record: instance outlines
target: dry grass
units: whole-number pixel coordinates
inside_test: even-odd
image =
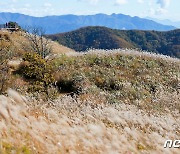
[[[53,42],[55,56],[63,50],[64,55],[60,55],[54,62],[55,70],[53,75],[58,79],[73,81],[75,88],[82,88],[83,92],[77,95],[72,96],[62,93],[55,100],[43,101],[41,95],[39,99],[32,97],[35,95],[27,94],[25,89],[29,86],[28,81],[25,81],[18,75],[13,78],[14,83],[8,86],[17,89],[26,95],[25,97],[10,88],[5,95],[0,95],[0,153],[53,153],[98,153],[114,154],[119,153],[131,154],[142,153],[172,153],[176,154],[180,153],[180,149],[164,149],[163,146],[166,139],[177,140],[180,136],[180,94],[179,89],[180,71],[180,61],[169,57],[146,53],[139,52],[132,50],[116,50],[110,51],[94,50],[88,53],[83,53],[66,52],[66,50]],[[25,52],[21,42],[27,43],[22,34],[11,33],[11,35],[14,51]],[[18,67],[19,61],[14,60],[9,62],[10,67],[14,69]]]
[[[59,44],[59,43],[51,41],[52,50],[54,54],[65,54],[71,52],[76,52],[74,50]]]
[[[156,60],[164,60],[169,62],[173,62],[180,63],[179,59],[177,58],[173,58],[169,56],[157,54],[156,53],[143,51],[139,49],[129,49],[126,48],[122,49],[115,49],[111,50],[95,49],[91,49],[86,52],[81,52],[67,53],[68,56],[75,56],[92,55],[105,56],[109,55],[110,56],[114,55],[119,54],[123,56],[133,56],[143,58],[148,58]]]
[[[93,100],[88,100],[83,102],[78,99],[71,98],[70,96],[64,96],[52,102],[38,102],[29,98],[25,98],[12,90],[8,90],[8,97],[0,96],[0,152],[3,153],[9,152],[10,153],[18,152],[23,153],[97,153],[173,153],[179,153],[179,149],[164,149],[163,145],[166,139],[178,139],[180,134],[179,130],[180,122],[179,113],[175,111],[171,114],[168,110],[165,115],[150,115],[142,110],[137,109],[135,106],[122,104],[117,106],[100,104],[95,106]]]
[[[176,109],[180,111],[180,91],[179,87],[180,79],[180,63],[179,59],[175,59],[170,57],[150,53],[140,52],[132,50],[122,50],[112,50],[108,51],[100,50],[93,50],[89,52],[85,53],[67,53],[67,56],[62,56],[58,58],[55,65],[56,65],[58,69],[54,71],[54,76],[59,82],[61,87],[63,87],[63,83],[67,85],[66,89],[70,89],[69,84],[76,88],[76,89],[80,88],[83,93],[84,93],[82,97],[89,95],[87,94],[97,95],[101,98],[105,98],[110,103],[119,104],[119,102],[122,102],[135,105],[139,108],[144,110],[145,109],[151,113],[155,111],[164,112],[166,108],[172,111]],[[104,96],[99,96],[100,92],[104,94]]]
[[[0,31],[0,35],[2,35],[6,34],[11,39],[14,50],[14,52],[19,53],[17,52],[22,53],[26,51],[27,53],[27,50],[30,51],[32,50],[29,45],[29,43],[26,37],[25,38],[25,33],[20,31],[11,33],[7,31]],[[71,49],[59,44],[56,42],[50,41],[49,47],[50,45],[52,48],[52,52],[55,54],[60,54],[69,52],[73,52],[75,51]]]

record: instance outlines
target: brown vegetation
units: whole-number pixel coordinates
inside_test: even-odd
[[[161,154],[166,153],[171,153],[178,154],[180,149],[164,149],[163,146],[166,139],[176,140],[179,136],[179,114],[177,111],[171,112],[166,109],[166,114],[162,115],[157,114],[155,115],[150,115],[146,112],[137,108],[133,105],[129,105],[121,103],[119,106],[115,105],[101,104],[94,106],[95,102],[96,101],[88,99],[82,102],[80,99],[75,99],[69,96],[64,96],[50,102],[35,101],[29,98],[25,98],[12,90],[8,90],[8,97],[0,96],[0,152],[3,153],[60,153],[134,153],[157,153]]]
[[[94,50],[87,53],[82,53],[68,52],[65,54],[52,53],[52,58],[48,57],[44,58],[31,50],[25,51],[25,44],[28,49],[28,41],[24,40],[23,33],[14,33],[10,34],[6,34],[10,37],[2,36],[1,43],[10,45],[5,45],[0,52],[0,68],[1,72],[0,77],[0,115],[0,153],[96,153],[175,153],[179,154],[179,149],[163,149],[164,141],[168,139],[177,140],[180,135],[180,91],[179,87],[180,75],[180,63],[179,59],[131,50],[114,50],[110,51]],[[26,41],[20,43],[20,39]],[[19,37],[19,41],[15,39]]]

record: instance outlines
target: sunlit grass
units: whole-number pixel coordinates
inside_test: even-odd
[[[7,72],[0,75],[6,77],[7,83],[3,85],[6,90],[2,91],[4,95],[0,95],[0,153],[73,153],[179,153],[179,149],[163,149],[164,141],[168,139],[177,140],[180,135],[179,126],[180,128],[180,100],[179,82],[180,80],[180,60],[165,56],[125,49],[118,49],[109,51],[99,50],[95,50],[85,53],[79,53],[71,52],[61,55],[53,55],[46,59],[46,63],[52,66],[53,70],[51,74],[56,81],[53,87],[47,89],[48,94],[44,96],[41,92],[33,91],[28,93],[27,89],[35,83],[35,78],[31,82],[16,72],[19,68],[19,63],[27,63],[20,59],[15,60],[18,56],[11,58],[6,58],[7,64]],[[57,97],[52,97],[53,93],[55,89],[59,91]],[[5,64],[1,64],[3,69]],[[23,96],[16,92],[19,91]],[[10,88],[15,89],[16,91],[9,89]],[[36,58],[37,62],[40,59]]]

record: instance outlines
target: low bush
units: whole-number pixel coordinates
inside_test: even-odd
[[[17,72],[23,76],[23,77],[29,81],[30,81],[31,85],[29,88],[29,91],[34,92],[44,92],[48,94],[48,88],[55,84],[55,80],[52,74],[53,72],[53,67],[49,61],[49,63],[39,55],[38,54],[33,52],[28,52],[30,53],[26,53],[23,58],[23,61],[20,66],[19,70]]]

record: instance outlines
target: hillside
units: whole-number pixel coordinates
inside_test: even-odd
[[[179,148],[163,148],[164,144],[167,139],[177,140],[180,135],[179,126],[180,128],[180,93],[179,88],[180,60],[178,59],[147,53],[139,52],[135,50],[118,50],[110,51],[98,50],[93,50],[87,53],[68,52],[65,54],[60,54],[53,59],[44,59],[39,55],[28,51],[25,55],[20,55],[22,61],[20,65],[12,70],[5,64],[14,59],[13,55],[9,56],[3,56],[5,63],[0,63],[0,76],[0,84],[3,84],[4,89],[1,93],[0,98],[0,153],[82,153],[92,153],[96,154],[103,153],[166,153],[179,154]],[[3,48],[0,53],[4,52],[8,55],[9,49]]]
[[[4,30],[0,30],[0,46],[1,44],[0,50],[4,49],[2,48],[6,48],[9,49],[10,48],[12,52],[15,52],[21,55],[26,52],[28,52],[32,51],[31,44],[27,38],[25,33],[23,31],[19,31],[11,33],[11,32]],[[60,53],[73,52],[75,51],[58,43],[53,41],[49,40],[49,45],[52,49],[53,54],[58,53],[56,54]]]
[[[103,27],[85,27],[71,32],[49,35],[47,37],[64,45],[77,51],[85,51],[90,48],[101,49],[108,49],[129,48],[137,48],[153,52],[170,56],[180,58],[180,31],[179,29],[171,31],[164,32],[154,31],[150,31],[128,30],[116,30]]]
[[[156,30],[163,31],[172,30],[176,28],[172,26],[168,26],[160,24],[151,20],[146,19],[137,17],[132,17],[127,15],[119,14],[105,15],[107,14],[86,15],[66,15],[56,16],[36,17],[30,16],[22,14],[14,13],[0,13],[0,24],[3,24],[10,21],[17,22],[20,26],[25,27],[29,26],[34,27],[41,27],[45,30],[46,34],[53,34],[62,32],[66,32],[78,29],[79,28],[86,26],[103,26],[115,29],[124,29],[131,30],[129,29],[149,30]]]

